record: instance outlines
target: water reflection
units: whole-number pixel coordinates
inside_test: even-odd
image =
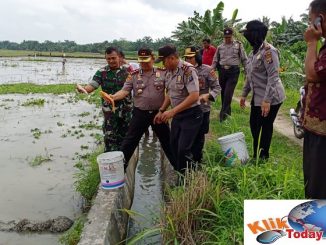
[[[157,137],[153,137],[153,132],[151,131],[148,137],[144,136],[141,141],[140,146],[138,165],[136,170],[135,185],[135,194],[133,204],[131,210],[139,214],[141,214],[130,218],[128,236],[129,238],[134,236],[138,233],[147,228],[153,228],[158,222],[162,200],[161,178],[160,157],[160,144]],[[160,235],[156,235],[137,243],[138,244],[161,244]]]

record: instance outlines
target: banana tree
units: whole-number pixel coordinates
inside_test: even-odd
[[[171,33],[173,33],[172,37],[176,39],[181,46],[186,46],[201,43],[201,40],[206,37],[210,38],[215,43],[219,43],[223,36],[223,29],[228,26],[228,27],[232,27],[241,21],[240,19],[237,19],[238,9],[234,10],[234,11],[230,20],[223,18],[224,3],[221,0],[213,10],[206,10],[204,15],[202,17],[196,10],[193,17],[188,18],[188,20],[183,22],[179,23],[176,30]]]

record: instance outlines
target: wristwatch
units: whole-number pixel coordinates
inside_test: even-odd
[[[164,110],[160,108],[159,111],[159,112],[163,113],[167,110]]]

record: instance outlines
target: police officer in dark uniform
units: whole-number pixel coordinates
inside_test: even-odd
[[[222,105],[220,113],[220,122],[224,121],[227,117],[231,115],[231,104],[234,91],[239,77],[240,71],[239,66],[241,62],[245,68],[246,66],[247,57],[245,51],[241,42],[233,39],[233,30],[230,28],[225,28],[224,31],[224,42],[220,45],[218,47],[213,59],[212,67],[217,68],[219,76],[219,81],[221,88],[221,95]]]
[[[105,148],[105,152],[119,150],[123,139],[128,129],[129,123],[131,116],[132,105],[131,96],[127,96],[116,104],[116,110],[114,113],[108,103],[102,99],[102,110],[104,114],[104,119],[103,128]],[[105,55],[108,65],[97,71],[93,77],[93,80],[89,84],[84,87],[77,85],[77,89],[79,92],[90,93],[99,87],[101,87],[103,91],[109,94],[117,92],[123,87],[124,83],[129,75],[127,68],[120,66],[119,49],[112,47],[106,49]]]
[[[175,165],[175,161],[170,146],[170,131],[168,123],[154,124],[154,118],[163,102],[165,97],[165,82],[164,78],[165,70],[160,68],[153,68],[154,60],[154,56],[151,49],[145,48],[141,48],[138,52],[138,61],[141,65],[141,69],[132,72],[121,90],[111,96],[115,101],[119,101],[123,99],[133,91],[134,97],[133,96],[134,105],[131,122],[127,134],[122,143],[121,150],[124,154],[126,163],[128,163],[140,140],[143,135],[148,129],[150,125],[159,139],[162,147],[167,157],[172,165]]]
[[[172,119],[171,126],[171,147],[177,162],[175,169],[183,174],[187,168],[187,163],[192,165],[193,158],[191,150],[200,128],[202,121],[203,114],[199,104],[199,83],[196,69],[190,64],[179,59],[178,53],[173,45],[167,45],[159,48],[159,58],[157,61],[162,61],[167,70],[165,78],[166,80],[166,87],[167,93],[164,102],[155,118],[155,123],[167,122],[170,119]],[[167,110],[171,103],[172,109]]]
[[[221,90],[217,76],[214,69],[210,66],[202,64],[202,57],[196,47],[192,46],[187,48],[186,49],[184,55],[186,61],[193,65],[197,69],[199,79],[200,97],[199,97],[201,104],[200,106],[203,112],[203,120],[197,137],[192,148],[193,158],[195,162],[201,162],[202,158],[202,151],[205,141],[205,134],[207,134],[209,130],[210,114],[210,103],[215,101],[217,97]]]

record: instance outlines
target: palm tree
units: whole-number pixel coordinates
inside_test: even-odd
[[[178,44],[184,47],[190,45],[194,45],[200,43],[202,39],[206,37],[211,39],[215,43],[219,42],[223,37],[223,29],[226,27],[232,27],[241,21],[240,19],[236,19],[238,13],[238,9],[234,10],[232,17],[230,20],[223,18],[224,3],[221,0],[213,10],[206,10],[204,16],[201,16],[198,12],[194,11],[194,16],[187,19],[187,21],[183,21],[179,23],[176,30],[171,33],[173,33],[172,37],[178,41]]]

